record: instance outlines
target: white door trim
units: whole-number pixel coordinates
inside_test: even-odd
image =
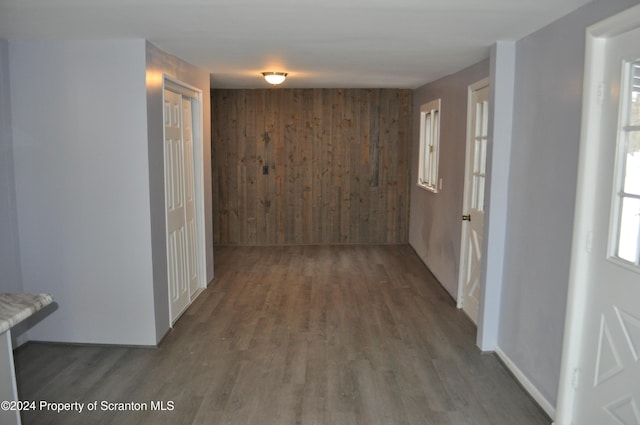
[[[206,286],[206,241],[205,226],[204,161],[203,106],[203,97],[202,90],[174,78],[166,74],[163,74],[163,82],[162,93],[164,106],[164,94],[166,89],[192,99],[193,131],[194,173],[194,186],[197,244],[198,266],[198,286],[200,289],[192,295],[191,300],[195,299]],[[169,314],[169,327],[173,327],[174,322]]]
[[[584,331],[582,324],[587,313],[586,304],[590,279],[586,276],[588,268],[588,252],[593,219],[594,192],[592,189],[595,185],[595,174],[588,171],[596,166],[599,160],[598,149],[600,141],[599,120],[601,106],[603,74],[599,65],[605,60],[606,46],[606,39],[640,27],[640,4],[587,28],[584,78],[580,152],[571,259],[568,296],[565,323],[562,360],[558,391],[558,401],[554,425],[569,425],[573,424],[576,381],[579,377],[581,353]]]

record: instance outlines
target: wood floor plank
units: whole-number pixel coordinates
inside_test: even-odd
[[[15,352],[18,385],[21,399],[89,403],[95,401],[152,403],[172,403],[173,410],[69,412],[59,414],[45,411],[24,412],[24,424],[72,424],[301,425],[542,425],[550,422],[493,354],[482,354],[475,346],[475,329],[409,246],[328,246],[240,247],[216,247],[216,277],[212,285],[201,294],[157,349],[30,343]]]

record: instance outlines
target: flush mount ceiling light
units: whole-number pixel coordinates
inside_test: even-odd
[[[284,72],[262,72],[262,74],[265,79],[268,83],[273,85],[275,86],[280,84],[283,83],[288,73]]]

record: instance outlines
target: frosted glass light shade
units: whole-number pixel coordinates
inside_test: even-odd
[[[270,84],[274,85],[278,85],[282,83],[286,79],[287,73],[283,72],[262,72],[262,74],[267,82]]]

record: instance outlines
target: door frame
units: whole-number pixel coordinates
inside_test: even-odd
[[[203,97],[202,90],[174,78],[166,74],[163,74],[162,99],[162,104],[164,105],[165,90],[169,90],[191,99],[193,123],[192,122],[193,136],[194,189],[195,203],[196,227],[197,240],[196,243],[196,250],[198,258],[198,291],[190,296],[190,303],[206,288],[206,245],[205,222],[204,169],[204,147],[203,124]],[[174,320],[171,319],[170,305],[166,305],[169,310],[169,326],[171,329],[179,317]]]
[[[583,321],[587,314],[586,303],[589,291],[590,280],[587,275],[591,237],[591,231],[593,227],[594,213],[590,206],[595,204],[593,191],[595,174],[591,172],[599,162],[599,148],[601,141],[599,116],[603,95],[603,72],[600,65],[605,60],[606,50],[606,39],[640,27],[640,4],[591,26],[586,29],[586,43],[580,149],[574,220],[571,261],[564,332],[563,349],[558,391],[558,401],[554,425],[571,425],[574,417],[573,410],[576,399],[575,387],[579,378],[582,342],[584,338]]]
[[[464,185],[463,194],[463,212],[469,210],[471,202],[470,191],[468,184],[469,178],[468,174],[470,163],[473,159],[471,157],[474,129],[472,129],[474,109],[474,93],[482,88],[489,87],[490,83],[490,78],[486,77],[472,84],[467,87],[467,120],[465,160]],[[463,308],[464,290],[466,273],[465,269],[466,265],[466,258],[468,254],[466,239],[468,238],[469,228],[468,223],[461,221],[461,246],[459,263],[457,305],[458,310]],[[485,274],[481,272],[480,281],[480,285],[484,285],[484,279]],[[487,212],[485,209],[483,229],[487,222]],[[479,300],[481,305],[484,301],[482,296]],[[483,251],[486,245],[483,241],[482,247]],[[487,262],[483,261],[480,263],[484,266]],[[485,196],[488,189],[485,185]],[[477,321],[480,322],[480,316],[478,315]],[[485,183],[488,183],[486,178]]]

